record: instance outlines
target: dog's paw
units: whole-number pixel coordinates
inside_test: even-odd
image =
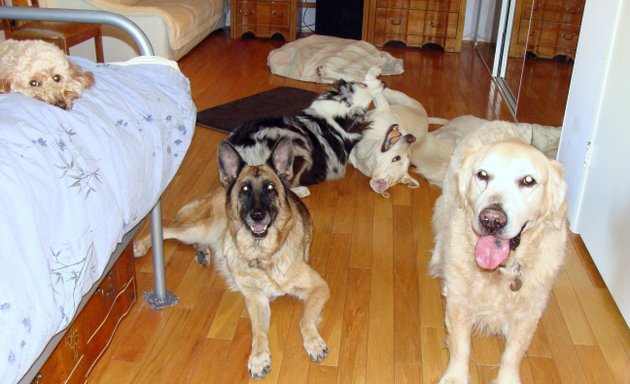
[[[325,342],[322,338],[318,336],[304,341],[303,345],[311,361],[315,362],[319,362],[323,361],[328,354],[328,348]]]
[[[133,249],[134,257],[138,258],[144,256],[148,250],[148,247],[141,241],[134,241],[133,245]]]
[[[250,355],[248,363],[248,372],[250,376],[254,379],[261,379],[265,377],[271,370],[271,355],[267,352],[255,354]]]
[[[519,376],[518,372],[511,372],[507,373],[503,372],[500,370],[497,378],[490,383],[493,384],[521,384],[520,376]]]
[[[195,259],[197,263],[203,266],[209,266],[210,264],[211,259],[210,250],[207,248],[203,249],[199,249],[197,250]]]
[[[442,377],[439,382],[439,384],[467,384],[470,382],[467,380],[462,380],[461,378],[447,377]]]
[[[446,372],[441,378],[439,382],[439,384],[468,384],[469,382],[467,375],[460,375],[452,374],[448,372]]]

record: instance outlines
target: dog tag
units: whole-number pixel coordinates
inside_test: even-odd
[[[515,276],[514,280],[510,285],[510,289],[515,292],[519,290],[522,286],[522,281],[519,276]]]

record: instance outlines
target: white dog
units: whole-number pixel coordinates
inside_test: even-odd
[[[85,89],[93,86],[94,80],[92,72],[84,72],[76,65],[68,61],[67,57],[64,52],[55,45],[39,40],[8,40],[0,43],[0,93],[14,92],[23,94],[52,105],[68,110],[72,108],[74,100],[80,97]]]
[[[566,237],[566,184],[561,163],[548,158],[524,140],[513,125],[497,121],[488,123],[463,138],[454,151],[446,172],[442,193],[435,205],[433,220],[435,245],[430,265],[431,275],[442,278],[442,292],[446,299],[445,320],[448,333],[449,364],[439,383],[444,384],[463,384],[469,382],[469,366],[471,335],[474,329],[505,337],[505,348],[502,355],[496,384],[520,384],[519,365],[529,345],[545,307],[558,272],[563,262]]]
[[[449,120],[434,118],[429,118],[430,124],[440,124],[444,126],[429,133],[413,150],[410,155],[413,170],[423,176],[431,183],[440,187],[451,156],[457,144],[468,134],[474,132],[491,121],[470,115],[465,115]],[[502,122],[513,127],[519,136],[527,142],[543,152],[548,158],[555,159],[561,132],[560,127],[547,126],[525,123]]]
[[[370,177],[370,185],[373,190],[385,197],[389,197],[387,189],[401,182],[411,188],[417,188],[420,183],[409,175],[410,154],[427,136],[429,120],[426,110],[419,102],[401,92],[387,88],[374,97],[375,108],[369,111],[365,118],[371,122],[371,128],[365,131],[362,139],[355,146],[350,154],[349,162],[365,175]]]

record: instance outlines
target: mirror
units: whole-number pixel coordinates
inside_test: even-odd
[[[523,57],[511,57],[508,53],[511,30],[508,26],[512,24],[512,20],[514,1],[508,0],[477,0],[477,26],[474,45],[477,52],[501,90],[513,114],[516,112],[520,81],[524,61]]]
[[[474,38],[474,48],[490,73],[493,72],[494,63],[496,55],[501,6],[501,1],[498,2],[490,0],[478,0],[477,4],[477,25]]]
[[[527,122],[561,127],[567,99],[584,4],[584,0],[477,0],[477,29],[475,39],[475,48],[501,90],[516,119],[522,121],[519,117],[527,116]]]

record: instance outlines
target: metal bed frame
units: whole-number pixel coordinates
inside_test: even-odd
[[[120,28],[129,35],[137,45],[142,56],[154,56],[154,51],[146,34],[133,22],[127,18],[118,14],[103,11],[49,8],[39,8],[0,6],[0,19],[49,21],[82,22],[111,25]],[[151,306],[155,310],[174,305],[180,300],[166,289],[163,245],[161,200],[159,199],[150,212],[150,225],[153,251],[154,291],[144,292],[144,298]],[[65,331],[62,331],[51,340],[40,357],[20,381],[27,383],[31,381],[59,342]],[[132,237],[138,230],[139,224],[124,236],[122,241],[113,253],[112,259],[106,269],[106,273],[128,244],[132,241]],[[96,282],[87,297],[94,291],[104,276]],[[78,313],[86,303],[82,302],[76,313]]]

